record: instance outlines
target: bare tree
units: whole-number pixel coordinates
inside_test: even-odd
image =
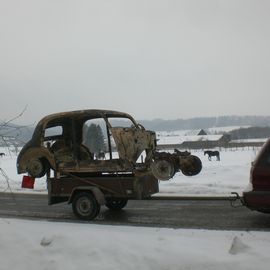
[[[11,150],[10,147],[13,146],[16,153],[17,153],[18,149],[18,138],[15,137],[18,137],[22,128],[25,128],[25,126],[18,126],[13,124],[14,121],[19,118],[23,115],[27,108],[27,106],[25,106],[25,107],[19,114],[12,118],[8,120],[1,121],[0,124],[0,141],[1,139],[0,145],[6,147],[8,150],[9,154],[11,154]],[[5,180],[7,184],[7,190],[9,189],[11,192],[12,195],[12,190],[9,184],[10,180],[8,176],[2,167],[0,165],[0,176],[2,176]],[[16,134],[16,135],[11,136],[10,133],[14,133],[15,130]],[[1,157],[2,156],[6,153],[0,153]]]
[[[18,126],[12,123],[23,115],[27,108],[27,106],[24,107],[24,108],[19,114],[12,118],[8,120],[4,120],[0,121],[0,145],[1,145],[7,148],[10,154],[10,147],[13,146],[16,153],[18,152],[18,146],[23,143],[19,139],[20,133],[21,135],[21,130],[28,127],[29,126]]]

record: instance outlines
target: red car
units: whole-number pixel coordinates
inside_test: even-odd
[[[249,191],[243,192],[243,204],[249,208],[255,210],[266,213],[270,213],[270,138],[264,145],[258,154],[255,160],[252,164],[250,174],[250,184],[251,190]]]

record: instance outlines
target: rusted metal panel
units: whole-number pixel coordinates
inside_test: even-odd
[[[111,130],[114,137],[119,155],[121,159],[126,159],[132,163],[136,163],[137,160],[144,150],[154,150],[155,148],[155,144],[156,138],[155,133],[152,132],[139,129],[131,128],[122,128],[116,127],[118,128],[112,128]]]

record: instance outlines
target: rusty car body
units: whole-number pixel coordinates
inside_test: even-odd
[[[190,176],[198,174],[201,169],[201,162],[196,156],[190,155],[182,155],[179,151],[173,154],[165,152],[158,152],[156,149],[156,136],[155,132],[147,130],[141,125],[136,122],[133,117],[126,113],[106,110],[82,110],[80,111],[75,111],[52,114],[45,117],[38,123],[34,131],[32,138],[21,150],[17,159],[17,169],[18,173],[27,173],[33,177],[38,178],[43,176],[51,169],[60,175],[71,173],[83,174],[84,173],[112,173],[131,172],[135,174],[139,174],[150,170],[158,179],[165,180],[172,178],[175,173],[180,170],[186,175]],[[83,130],[88,120],[103,121],[105,127],[107,150],[107,154],[108,158],[100,160],[94,159],[94,155],[84,143],[84,137]],[[113,126],[113,120],[117,118],[128,122],[131,126]],[[58,134],[51,134],[46,132],[53,128],[59,128]],[[144,151],[144,160],[139,159]],[[117,158],[112,154],[115,150],[117,153]],[[115,149],[113,149],[112,139],[115,144]]]
[[[17,161],[17,167],[18,173],[22,173],[26,172],[35,177],[41,177],[45,175],[49,168],[60,173],[75,172],[81,173],[90,172],[115,172],[132,171],[139,156],[145,149],[148,154],[155,148],[156,141],[154,132],[149,131],[145,131],[143,127],[139,126],[131,116],[125,113],[101,110],[85,110],[81,111],[76,111],[53,114],[42,119],[37,125],[31,140],[24,146],[19,155]],[[83,143],[83,130],[85,122],[90,119],[100,119],[106,123],[106,128],[109,158],[109,160],[94,160],[93,154]],[[115,118],[121,118],[129,121],[133,125],[129,127],[112,127],[109,119]],[[119,157],[115,159],[112,155],[112,137],[114,138],[118,151]],[[46,135],[46,130],[57,127],[61,129],[61,133],[53,135]]]
[[[140,199],[147,198],[158,191],[158,180],[167,180],[173,177],[176,172],[181,171],[185,175],[190,176],[198,174],[202,168],[201,160],[188,152],[175,151],[174,153],[156,151],[157,143],[155,132],[146,129],[135,121],[133,117],[126,113],[107,110],[82,110],[51,114],[40,120],[35,129],[31,140],[24,145],[17,158],[17,173],[25,173],[34,178],[39,178],[47,175],[49,204],[65,201],[72,203],[74,213],[81,219],[93,219],[98,214],[100,205],[106,204],[111,209],[120,209],[124,207],[128,199]],[[105,144],[106,154],[100,159],[86,143],[88,134],[84,131],[92,122],[101,126]]]

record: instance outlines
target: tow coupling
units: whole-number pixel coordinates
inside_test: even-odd
[[[233,196],[229,197],[229,201],[230,201],[232,207],[236,208],[238,207],[245,206],[245,203],[243,197],[242,197],[236,192],[231,192],[231,195]]]

